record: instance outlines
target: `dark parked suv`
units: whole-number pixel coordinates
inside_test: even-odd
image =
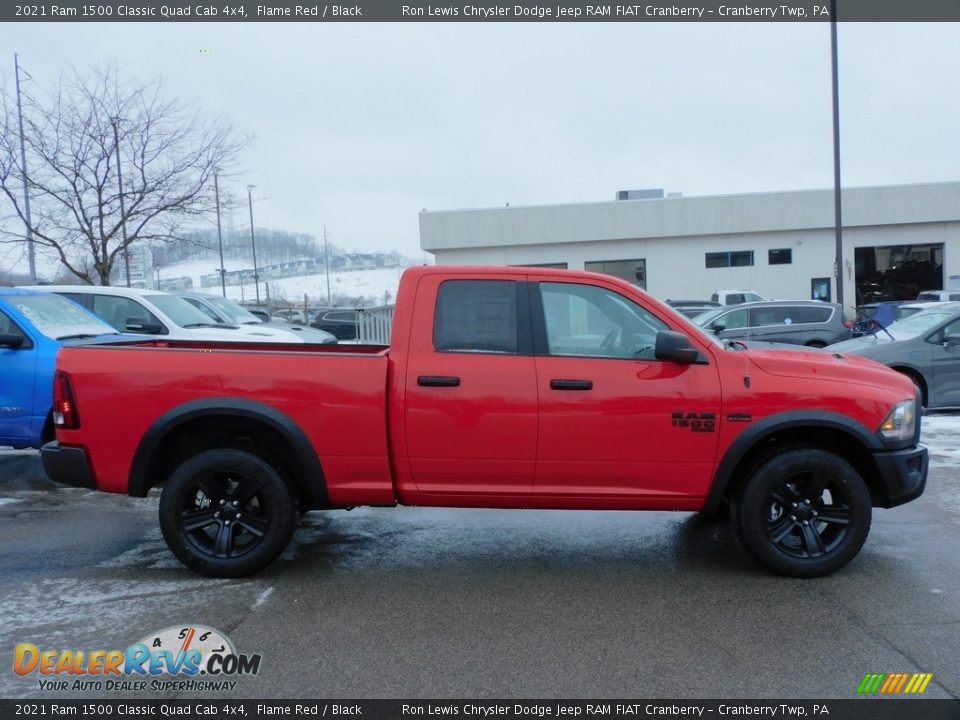
[[[844,320],[841,307],[837,304],[811,300],[807,301],[766,301],[727,306],[701,314],[693,321],[703,328],[715,332],[720,338],[741,339],[754,339],[758,341],[786,343],[814,347],[821,347],[850,338],[852,323]]]
[[[328,310],[321,313],[309,324],[313,327],[335,335],[338,340],[355,340],[357,336],[357,327],[358,319],[356,310]]]

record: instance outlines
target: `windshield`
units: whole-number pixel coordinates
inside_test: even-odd
[[[52,339],[59,339],[84,335],[117,334],[115,329],[70,300],[54,294],[40,295],[20,295],[8,297],[9,303],[32,322],[42,334]]]
[[[905,336],[913,336],[921,334],[931,329],[937,325],[957,315],[957,312],[948,312],[936,310],[936,311],[921,312],[895,322],[887,328],[890,333]]]
[[[705,327],[717,317],[730,309],[726,307],[721,307],[716,309],[706,311],[692,318],[694,323],[701,327]]]
[[[210,296],[205,300],[213,305],[225,315],[233,322],[239,324],[262,324],[261,320],[241,306],[235,302],[226,298]]]
[[[169,317],[172,322],[181,327],[185,327],[197,325],[211,325],[211,319],[200,311],[181,298],[174,296],[157,294],[145,296],[145,300],[153,305]]]

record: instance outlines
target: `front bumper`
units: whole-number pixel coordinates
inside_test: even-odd
[[[874,459],[878,468],[884,493],[875,504],[881,507],[889,508],[903,504],[919,497],[924,491],[929,465],[927,448],[921,444],[903,450],[879,452],[874,453]]]
[[[62,446],[56,440],[43,445],[40,451],[41,459],[45,471],[48,477],[55,482],[81,488],[97,489],[85,448]]]

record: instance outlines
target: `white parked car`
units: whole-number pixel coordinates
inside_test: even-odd
[[[729,305],[740,304],[748,302],[770,301],[772,299],[750,290],[740,290],[733,289],[729,290],[718,290],[713,293],[711,297],[711,302],[719,303],[721,305]]]
[[[916,302],[945,302],[960,301],[960,292],[956,291],[938,290],[921,291],[916,298]]]
[[[337,344],[337,338],[330,333],[306,326],[287,323],[266,322],[252,313],[235,301],[223,297],[203,293],[183,292],[172,293],[185,300],[218,323],[246,326],[255,326],[268,327],[295,334],[303,338],[304,343],[317,344]]]
[[[30,289],[56,293],[77,303],[89,310],[119,331],[144,335],[161,336],[165,339],[216,341],[286,343],[304,343],[303,337],[285,330],[248,325],[224,324],[216,322],[181,298],[161,291],[108,286],[90,286],[53,285],[49,286],[34,286]]]

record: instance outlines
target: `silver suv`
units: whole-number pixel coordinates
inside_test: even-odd
[[[852,323],[843,319],[841,307],[837,304],[812,300],[808,301],[770,301],[747,303],[719,308],[699,315],[692,322],[724,339],[751,339],[764,342],[776,342],[815,347],[822,347],[851,338]]]

